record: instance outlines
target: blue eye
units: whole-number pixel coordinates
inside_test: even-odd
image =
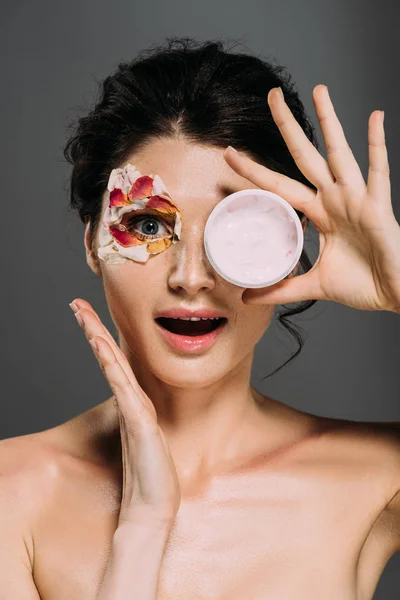
[[[163,223],[162,219],[158,218],[154,216],[138,216],[140,217],[135,217],[129,220],[129,224],[127,224],[127,228],[129,232],[135,235],[140,239],[150,239],[164,237],[168,235],[172,235],[173,232],[170,227]],[[133,225],[137,226],[141,222],[144,226],[145,231],[138,231],[135,226],[133,229]],[[160,232],[160,225],[162,230]],[[162,229],[164,227],[164,232]]]

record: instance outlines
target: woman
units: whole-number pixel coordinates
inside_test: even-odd
[[[118,345],[88,302],[78,297],[70,304],[114,393],[108,400],[53,429],[1,441],[1,535],[0,586],[2,599],[84,600],[168,600],[370,599],[387,561],[400,546],[400,431],[397,423],[361,423],[317,416],[297,410],[256,391],[249,383],[254,349],[270,323],[277,305],[299,301],[299,306],[278,317],[286,327],[285,317],[308,308],[318,299],[335,301],[360,310],[400,311],[400,228],[392,211],[388,165],[381,111],[373,111],[369,121],[369,170],[367,184],[347,144],[325,86],[314,87],[313,98],[327,150],[327,162],[318,151],[315,136],[294,87],[284,69],[254,57],[225,51],[220,43],[199,44],[182,38],[143,54],[105,79],[100,99],[88,115],[80,120],[64,151],[72,165],[71,202],[86,225],[84,239],[88,265],[102,280],[110,312],[118,333]],[[304,250],[300,262],[305,274],[294,277],[298,267],[285,280],[265,289],[243,289],[218,276],[206,259],[203,244],[204,225],[214,206],[231,192],[251,187],[266,188],[286,198],[306,226],[310,221],[320,234],[320,255],[313,268]],[[183,218],[179,242],[166,244],[147,260],[136,260],[133,240],[124,256],[110,221],[112,194],[122,194],[119,178],[130,169],[153,183],[159,176],[166,197]],[[164,329],[198,327],[171,317],[223,318],[204,328],[222,327],[211,347],[191,345],[181,349],[170,343]],[[166,222],[152,210],[130,217],[118,231],[144,243],[172,238]]]

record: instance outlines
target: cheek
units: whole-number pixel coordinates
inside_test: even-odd
[[[166,286],[167,263],[166,258],[167,250],[158,254],[151,255],[145,263],[141,263],[128,259],[124,263],[118,264],[107,264],[102,261],[102,276],[105,292],[109,301],[124,306],[128,311],[139,305],[146,307],[151,301],[154,306],[158,296],[162,294]]]
[[[240,341],[243,345],[248,347],[253,346],[261,339],[264,333],[272,321],[275,305],[268,305],[262,306],[258,305],[256,306],[246,306],[246,310],[244,310],[238,318],[235,325],[239,334]]]
[[[127,261],[123,264],[107,265],[103,266],[103,282],[104,290],[111,315],[115,323],[118,324],[123,316],[137,313],[137,308],[146,301],[146,287],[145,283],[146,279],[143,275],[143,268],[131,261]]]

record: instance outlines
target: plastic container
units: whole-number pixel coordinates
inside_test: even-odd
[[[285,278],[295,267],[299,260],[303,249],[304,239],[301,220],[291,205],[277,194],[256,188],[239,191],[226,197],[216,205],[208,218],[204,233],[204,244],[208,260],[219,275],[234,285],[247,288],[258,288],[270,286]]]

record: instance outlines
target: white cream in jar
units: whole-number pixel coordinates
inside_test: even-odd
[[[276,194],[262,189],[248,189],[231,194],[218,203],[208,218],[204,234],[204,244],[207,256],[214,269],[226,280],[241,287],[252,288],[267,287],[283,279],[294,269],[300,258],[304,242],[302,224],[296,212],[288,202]]]

